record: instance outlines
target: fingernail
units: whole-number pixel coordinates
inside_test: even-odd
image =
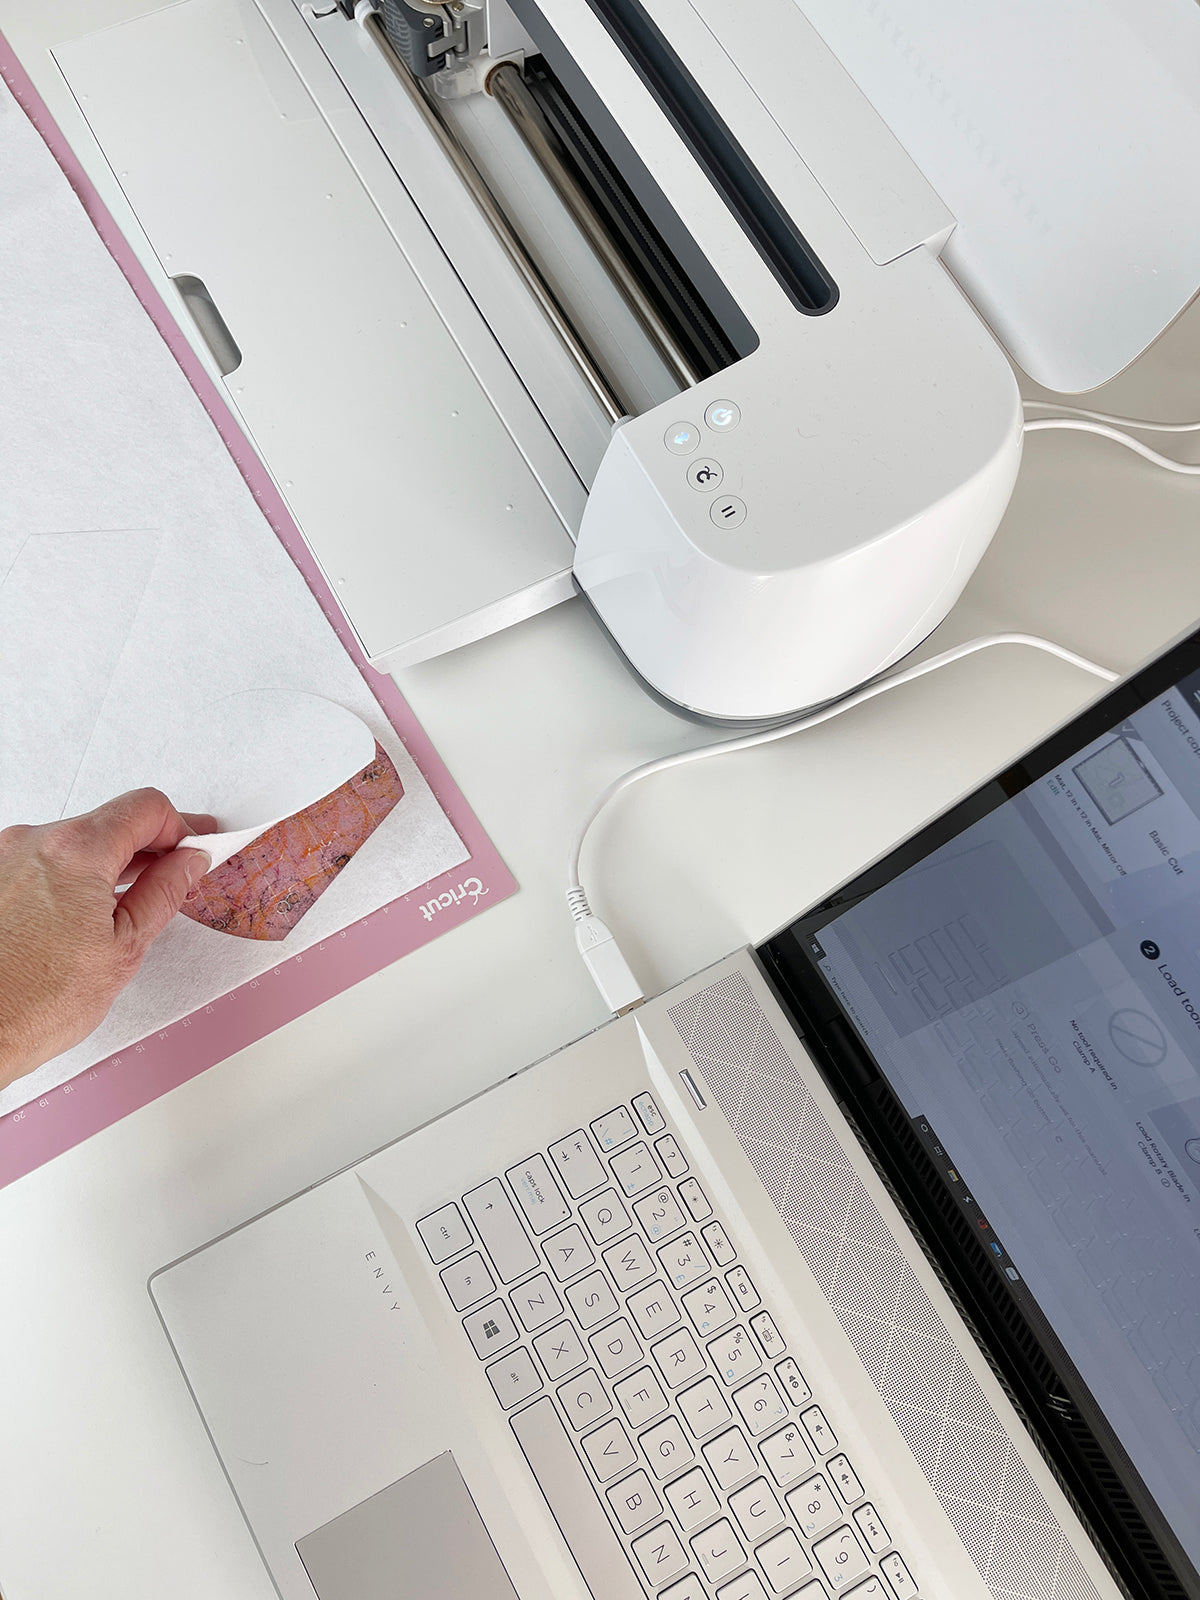
[[[211,858],[207,851],[200,849],[189,849],[188,853],[191,858],[187,864],[186,868],[189,885],[193,886],[211,870]]]

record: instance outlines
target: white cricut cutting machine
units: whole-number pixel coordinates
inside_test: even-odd
[[[227,390],[375,664],[392,669],[438,653],[581,591],[649,690],[701,718],[766,721],[844,694],[917,646],[953,605],[1003,514],[1021,458],[1021,401],[1005,350],[1044,386],[1080,391],[1113,376],[1155,338],[1200,285],[1200,12],[1191,0],[1121,0],[968,8],[938,0],[510,0],[245,0],[57,0],[39,7],[0,6],[0,20],[72,141]]]

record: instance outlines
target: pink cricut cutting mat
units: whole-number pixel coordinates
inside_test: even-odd
[[[391,679],[368,665],[282,500],[219,393],[153,287],[7,43],[0,36],[0,73],[68,178],[98,234],[193,387],[267,521],[308,584],[331,626],[410,752],[470,855],[453,869],[183,1019],[94,1066],[36,1100],[0,1118],[0,1186],[9,1183],[322,1002],[511,894],[517,886]]]

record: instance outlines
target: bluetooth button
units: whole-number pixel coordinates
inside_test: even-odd
[[[712,502],[709,513],[711,521],[718,527],[729,528],[739,527],[745,520],[747,513],[746,504],[739,498],[732,495],[722,495]]]
[[[687,421],[673,423],[664,433],[664,443],[670,452],[682,455],[689,454],[698,446],[700,436],[699,429]]]

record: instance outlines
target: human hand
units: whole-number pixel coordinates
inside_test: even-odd
[[[119,796],[87,814],[45,825],[10,827],[0,832],[0,1088],[83,1040],[101,1023],[119,992],[135,974],[152,942],[168,924],[193,886],[209,870],[209,857],[203,850],[174,848],[190,834],[217,829],[212,817],[179,813],[158,790],[142,789]],[[134,877],[130,887],[118,896],[115,885]]]

